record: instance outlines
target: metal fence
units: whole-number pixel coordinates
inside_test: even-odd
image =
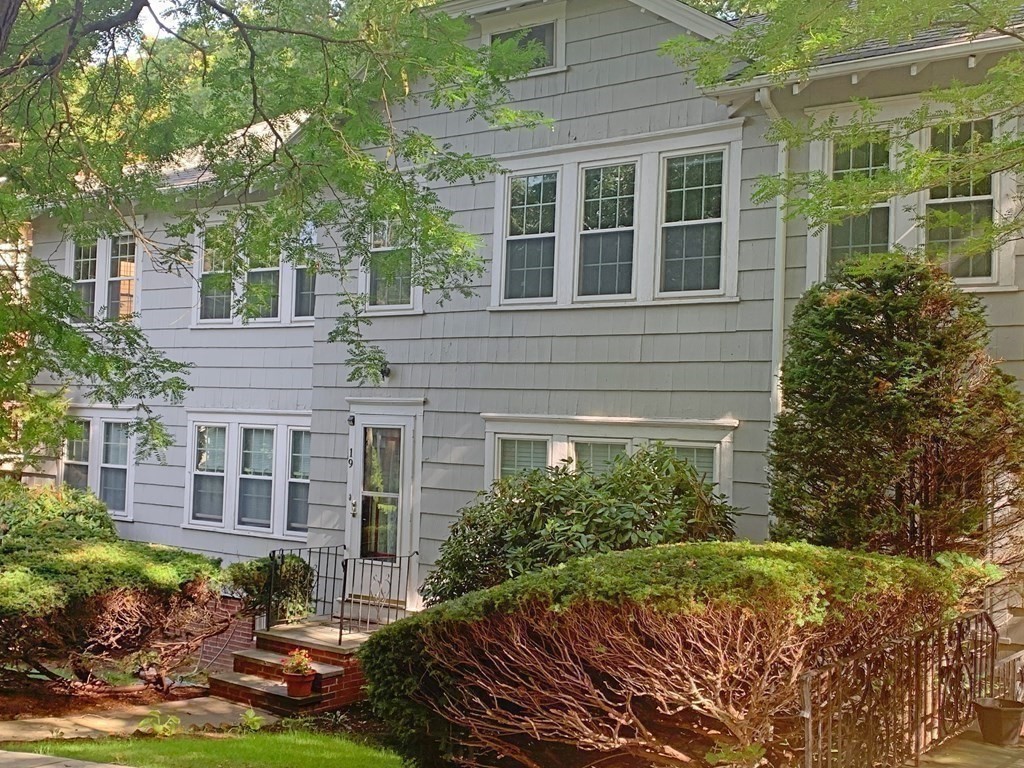
[[[270,552],[270,565],[266,595],[265,624],[267,628],[309,616],[331,618],[337,609],[337,602],[344,592],[345,554],[346,548],[341,545],[329,547],[284,549]]]
[[[803,676],[804,768],[894,768],[915,761],[930,748],[965,729],[974,719],[973,700],[998,692],[997,681],[1017,680],[1020,676],[1017,663],[1012,669],[1001,663],[997,668],[998,631],[987,613],[975,612],[914,636],[846,659],[832,666],[812,671]]]
[[[351,558],[345,561],[343,586],[340,604],[340,615],[339,642],[343,641],[346,634],[370,631],[377,626],[385,625],[405,616],[408,598],[415,586],[414,579],[418,561],[418,551],[406,556],[366,558]]]

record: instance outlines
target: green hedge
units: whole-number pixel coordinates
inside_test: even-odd
[[[961,586],[950,571],[906,559],[838,551],[801,544],[787,545],[713,542],[664,546],[574,559],[558,567],[542,570],[434,607],[374,633],[362,648],[360,656],[372,705],[382,720],[391,726],[407,757],[422,766],[444,765],[464,731],[445,720],[432,705],[466,686],[440,659],[432,657],[427,645],[430,638],[457,636],[463,628],[519,613],[565,617],[592,606],[613,606],[617,612],[640,607],[673,617],[702,616],[712,607],[728,612],[731,607],[810,635],[837,628],[848,645],[819,648],[818,655],[852,652],[849,640],[869,632],[874,641],[906,633],[939,619],[957,605]],[[531,638],[516,638],[514,644],[531,642]],[[984,578],[979,570],[969,578]]]
[[[424,584],[423,592],[429,604],[451,599],[478,589],[493,586],[513,577],[583,555],[647,547],[684,541],[727,540],[733,536],[732,517],[733,509],[709,481],[670,447],[659,444],[617,458],[605,472],[593,472],[570,462],[553,468],[514,475],[496,481],[490,490],[462,512],[441,547],[436,566]]]
[[[42,617],[60,612],[104,591],[129,588],[166,593],[176,592],[186,583],[196,580],[213,580],[219,575],[219,563],[206,557],[172,548],[120,540],[103,504],[90,494],[68,488],[58,490],[47,488],[30,489],[12,480],[0,483],[0,523],[5,531],[0,538],[0,617]]]

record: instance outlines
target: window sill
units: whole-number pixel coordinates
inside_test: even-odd
[[[364,314],[367,318],[379,317],[402,316],[416,316],[426,314],[422,308],[409,307],[404,308],[386,309],[367,309]]]
[[[1014,285],[984,284],[979,284],[963,283],[954,281],[958,288],[968,293],[994,294],[1003,293],[1013,293],[1021,291],[1021,287]]]
[[[546,75],[563,73],[569,70],[569,65],[554,65],[551,66],[535,69],[510,82],[517,82],[532,78]]]
[[[487,308],[489,312],[567,310],[580,309],[631,308],[645,309],[662,306],[668,306],[739,303],[741,299],[737,296],[701,296],[689,298],[667,298],[639,301],[606,301],[578,302],[570,304],[512,304],[493,306]]]
[[[251,538],[275,540],[287,540],[299,542],[306,542],[308,535],[298,535],[293,533],[279,534],[268,532],[244,529],[221,527],[213,525],[203,525],[195,523],[186,523],[181,525],[181,529],[229,535],[243,536]]]
[[[191,323],[188,330],[219,330],[244,329],[265,330],[269,328],[312,328],[315,324],[313,319],[304,319],[300,322],[296,321],[279,320],[269,321],[251,321],[246,323],[222,321],[218,322],[210,321]]]

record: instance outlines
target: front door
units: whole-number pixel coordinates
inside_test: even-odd
[[[372,623],[384,623],[397,617],[396,613],[405,607],[412,585],[412,511],[411,507],[414,458],[414,418],[405,416],[381,415],[357,415],[350,436],[349,516],[346,534],[349,613]]]

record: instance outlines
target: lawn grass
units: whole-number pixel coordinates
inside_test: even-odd
[[[323,768],[328,765],[332,768],[401,768],[401,761],[396,755],[357,744],[340,737],[298,730],[217,737],[201,736],[178,736],[166,738],[121,738],[54,740],[31,743],[0,745],[4,748],[103,763],[111,763],[139,768]]]

